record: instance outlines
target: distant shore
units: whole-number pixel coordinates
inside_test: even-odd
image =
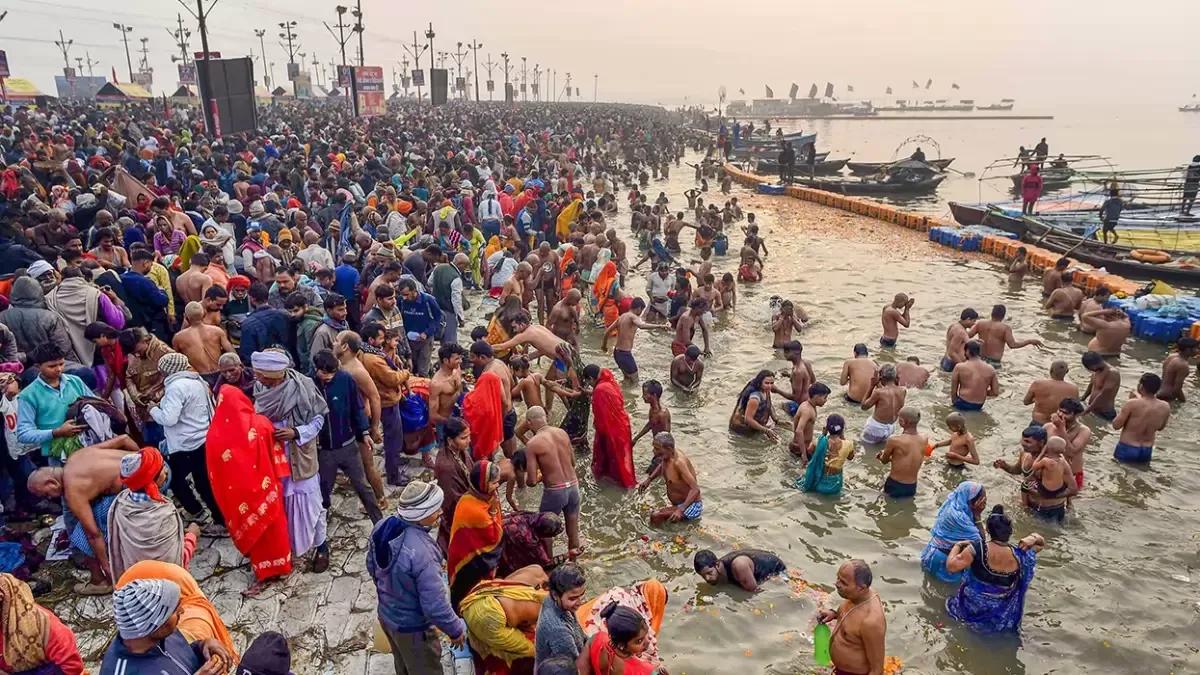
[[[735,115],[739,119],[805,120],[852,120],[856,121],[935,120],[976,120],[985,121],[1008,120],[1018,121],[1041,120],[1054,120],[1053,115],[973,115],[967,114],[953,115],[858,115],[837,114],[833,115]]]

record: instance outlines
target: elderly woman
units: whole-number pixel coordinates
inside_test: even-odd
[[[1019,630],[1024,608],[1024,598],[1033,577],[1038,553],[1046,543],[1040,534],[1032,533],[1014,545],[1009,543],[1012,533],[1012,523],[1000,505],[995,505],[986,521],[988,540],[986,544],[978,539],[959,541],[953,546],[946,562],[946,571],[963,575],[958,592],[946,600],[947,611],[951,617],[966,624],[968,628],[979,633],[1013,632]]]
[[[985,491],[981,483],[974,481],[965,481],[959,484],[939,508],[931,533],[931,538],[922,552],[921,560],[923,569],[943,581],[957,583],[962,579],[961,568],[956,571],[949,570],[947,564],[948,556],[957,542],[983,542],[978,520],[987,503]]]

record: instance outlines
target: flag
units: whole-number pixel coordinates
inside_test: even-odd
[[[887,95],[891,95],[893,94],[893,90],[890,86],[886,88],[886,93]]]
[[[961,88],[956,83],[952,83],[951,88],[955,90],[959,90]]]
[[[798,85],[796,83],[792,83],[790,89],[789,94],[789,98],[793,100],[797,98],[799,89]]]
[[[766,98],[773,98],[773,91],[769,85],[765,85],[765,94]]]
[[[826,98],[833,98],[834,92],[834,84],[827,82],[825,89],[825,94],[824,94]]]
[[[847,92],[853,93],[854,91],[854,87],[851,85],[847,85],[846,90],[847,88]]]
[[[925,87],[926,91],[927,90],[931,87],[933,81],[931,78],[927,80]]]
[[[917,89],[919,88],[919,84],[914,80],[913,82],[912,80],[912,88]]]
[[[739,92],[741,95],[745,95],[745,90],[741,88],[739,88]]]
[[[808,98],[812,99],[817,97],[818,90],[818,86],[813,82],[809,91]]]
[[[112,66],[112,81],[114,84],[118,82],[115,66]]]

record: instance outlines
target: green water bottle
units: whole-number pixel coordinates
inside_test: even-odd
[[[824,623],[818,623],[815,627],[813,632],[814,648],[813,658],[816,665],[827,667],[832,665],[830,650],[832,633],[828,625]]]

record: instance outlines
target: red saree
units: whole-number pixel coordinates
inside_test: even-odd
[[[625,409],[623,396],[620,386],[609,369],[602,369],[592,395],[592,408],[595,432],[593,451],[592,470],[597,479],[607,479],[626,489],[634,487],[637,483],[632,457],[632,441],[630,419]]]
[[[486,371],[479,378],[473,390],[465,396],[463,404],[463,413],[471,432],[472,459],[477,460],[490,458],[504,439],[503,422],[504,416],[502,398],[502,382],[496,374]]]
[[[281,447],[273,439],[274,425],[265,417],[255,413],[254,405],[242,391],[230,384],[220,388],[212,425],[206,437],[206,459],[215,499],[225,519],[230,536],[239,551],[250,558],[256,578],[260,581],[289,574],[293,568],[281,478],[290,475],[290,468]]]

